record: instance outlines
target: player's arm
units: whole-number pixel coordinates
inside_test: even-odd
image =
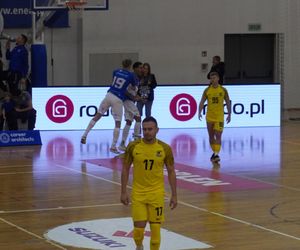
[[[171,188],[171,195],[170,204],[169,204],[171,208],[172,209],[176,208],[177,204],[177,186],[176,181],[177,183],[175,169],[173,164],[171,165],[166,165],[167,170],[168,174],[168,178],[169,184]]]
[[[129,203],[129,197],[127,191],[127,187],[129,176],[129,174],[131,163],[127,162],[124,161],[122,169],[121,180],[121,195],[120,199],[121,201],[124,205],[128,205]]]
[[[130,93],[130,92],[126,90],[125,93],[125,94],[129,99],[133,101],[137,101],[141,100],[141,97],[138,95],[134,95]]]
[[[131,143],[127,146],[124,157],[123,162],[121,177],[121,195],[120,199],[121,201],[124,205],[128,205],[129,203],[129,197],[127,191],[127,186],[129,178],[130,167],[131,167],[133,161],[132,152],[134,148],[134,145],[135,144]]]
[[[203,119],[202,118],[202,109],[203,111],[205,101],[207,100],[206,91],[204,91],[200,102],[199,104],[198,115],[199,120]]]
[[[225,95],[224,97],[227,109],[227,111],[228,115],[226,119],[226,120],[228,124],[231,120],[231,102],[227,91],[226,89]]]

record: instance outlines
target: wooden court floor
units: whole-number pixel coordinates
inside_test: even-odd
[[[213,167],[209,160],[211,154],[205,129],[161,129],[158,137],[172,146],[174,153],[178,178],[178,194],[179,204],[175,211],[170,211],[166,206],[163,228],[193,240],[204,243],[217,250],[300,250],[300,122],[287,122],[280,127],[252,128],[225,128],[221,155],[221,163],[219,167]],[[1,147],[0,153],[0,250],[21,250],[80,249],[79,247],[71,246],[46,238],[45,233],[54,228],[74,222],[130,217],[130,208],[119,203],[120,187],[120,163],[109,150],[112,131],[91,131],[85,146],[79,143],[82,131],[41,131],[43,146]]]

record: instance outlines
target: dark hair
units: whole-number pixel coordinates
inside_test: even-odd
[[[129,68],[132,64],[132,60],[130,59],[126,59],[122,61],[122,66],[125,68]]]
[[[22,39],[23,37],[24,44],[26,44],[28,40],[28,38],[25,34],[21,34]]]
[[[154,122],[157,128],[158,124],[157,121],[154,117],[150,116],[145,118],[144,118],[142,122],[142,123],[149,122]]]
[[[220,78],[220,76],[218,72],[214,71],[209,73],[209,77],[216,76],[219,78]]]
[[[142,65],[144,65],[140,62],[138,61],[133,64],[133,69],[135,69]]]
[[[215,56],[212,58],[216,59],[219,63],[221,61],[221,57],[219,56]]]
[[[151,67],[149,63],[145,63],[142,65],[144,66],[142,67],[147,66],[149,70],[149,74],[148,72],[149,76],[151,73]]]

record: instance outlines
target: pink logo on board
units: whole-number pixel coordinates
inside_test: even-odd
[[[175,96],[172,100],[170,104],[170,111],[172,115],[176,120],[183,121],[187,121],[193,118],[195,114],[197,111],[197,103],[195,99],[191,95],[184,93]]]
[[[74,112],[74,106],[71,100],[67,96],[63,95],[55,95],[48,100],[46,106],[46,113],[49,119],[54,122],[57,123],[63,123],[69,120],[72,116]]]

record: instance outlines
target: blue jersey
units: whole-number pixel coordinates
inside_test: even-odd
[[[18,72],[20,73],[22,77],[26,77],[29,68],[28,61],[28,52],[25,46],[23,45],[18,45],[12,49],[12,51],[9,50],[11,49],[7,49],[6,54],[6,59],[9,60],[10,60],[9,66],[9,70],[12,72]]]
[[[140,80],[136,74],[134,73],[133,72],[134,79],[134,83],[132,83],[132,86],[137,86],[137,88],[140,84]],[[128,91],[129,93],[135,96],[137,94],[137,90],[134,94],[133,92],[135,91],[131,92],[133,91]],[[125,96],[125,100],[131,100],[131,98],[127,96]]]
[[[108,92],[110,92],[115,95],[122,100],[125,100],[125,93],[129,84],[136,85],[136,83],[135,78],[133,73],[128,71],[124,69],[118,69],[113,72],[113,81],[110,88],[109,88]]]

